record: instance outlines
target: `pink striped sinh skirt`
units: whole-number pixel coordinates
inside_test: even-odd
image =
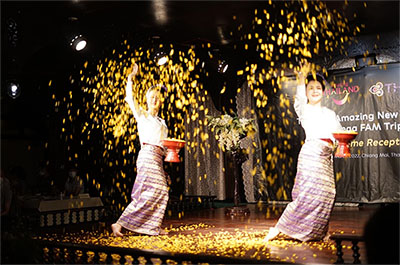
[[[316,139],[314,140],[307,140],[302,147],[298,159],[297,172],[292,192],[292,197],[293,201],[288,204],[275,227],[282,233],[290,237],[301,241],[318,240],[323,239],[328,230],[329,219],[333,208],[336,193],[334,175],[333,169],[332,144],[322,140]]]
[[[119,224],[126,229],[138,233],[150,235],[159,235],[168,200],[168,188],[165,173],[163,167],[163,150],[159,147],[151,145],[142,145],[142,146],[137,159],[137,174],[131,195],[132,200],[122,214],[117,222]]]

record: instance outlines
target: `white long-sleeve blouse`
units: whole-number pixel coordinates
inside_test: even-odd
[[[297,85],[295,100],[294,104],[294,108],[298,116],[301,126],[304,128],[306,136],[306,140],[309,139],[319,139],[318,138],[335,140],[332,133],[336,131],[342,131],[343,129],[334,111],[326,107],[319,106],[315,106],[307,104],[306,89],[305,85]]]
[[[162,140],[167,138],[168,134],[168,129],[164,120],[157,116],[153,116],[139,106],[135,100],[132,95],[132,82],[128,80],[126,88],[126,95],[125,100],[130,107],[137,122],[139,138],[141,145],[145,144],[149,144],[158,146],[163,147]]]

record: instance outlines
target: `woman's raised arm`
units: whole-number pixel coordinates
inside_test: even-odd
[[[299,118],[301,118],[303,111],[303,107],[307,104],[306,89],[305,81],[306,77],[311,70],[311,64],[307,62],[300,64],[299,71],[295,70],[297,82],[296,92],[294,104],[294,108]]]
[[[132,79],[134,78],[138,71],[138,65],[135,63],[133,67],[132,71],[128,76],[128,78],[126,86],[126,94],[125,101],[127,102],[131,109],[135,118],[137,119],[140,115],[141,111],[138,103],[136,97],[133,96],[133,84],[134,86]]]

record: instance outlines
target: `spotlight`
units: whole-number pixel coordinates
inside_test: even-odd
[[[161,51],[157,52],[156,52],[154,56],[154,60],[156,61],[159,66],[163,65],[168,61],[168,57],[165,52]]]
[[[225,73],[227,70],[229,65],[223,60],[219,63],[218,68],[218,72],[223,73]]]
[[[70,45],[74,50],[79,51],[83,50],[86,47],[87,43],[86,39],[81,35],[77,35],[71,39],[70,44]]]
[[[167,5],[166,0],[153,0],[152,3],[153,12],[155,17],[156,22],[161,25],[163,25],[168,22]]]
[[[18,83],[19,82],[13,81],[9,81],[7,85],[7,92],[10,97],[14,99],[15,99],[20,95],[21,91],[20,87]]]

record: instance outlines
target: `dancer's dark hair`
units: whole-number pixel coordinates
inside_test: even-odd
[[[325,89],[325,79],[321,74],[317,73],[315,75],[310,73],[310,74],[307,75],[306,81],[306,85],[311,81],[317,81],[321,84],[323,92]]]

